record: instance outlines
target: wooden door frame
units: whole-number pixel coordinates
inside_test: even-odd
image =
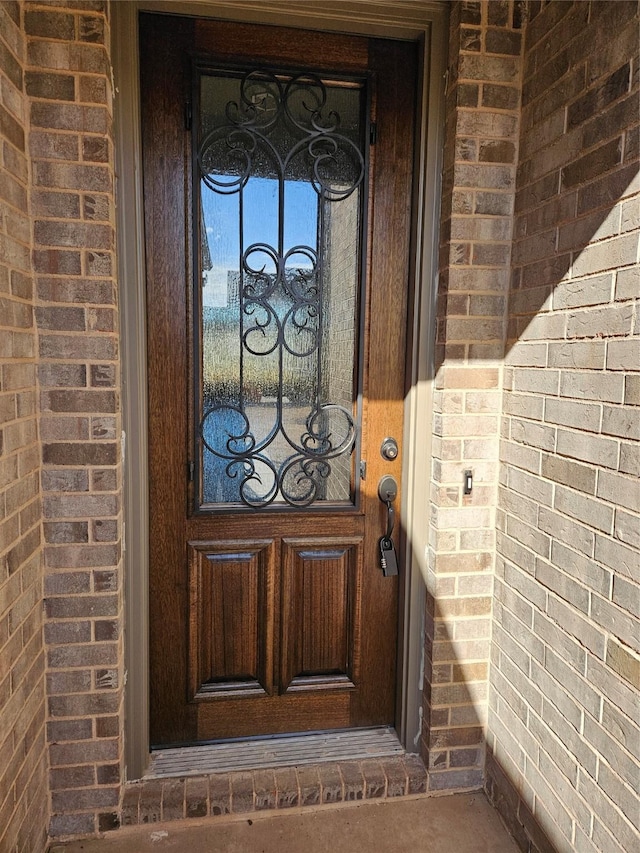
[[[316,4],[278,0],[194,0],[180,3],[160,0],[131,0],[112,4],[112,57],[116,90],[115,102],[118,251],[122,358],[124,477],[125,567],[125,756],[128,780],[142,777],[149,761],[148,614],[148,501],[146,375],[146,322],[139,91],[138,12],[142,10],[213,17],[244,22],[280,24],[356,34],[418,40],[423,47],[418,104],[411,270],[414,297],[410,305],[408,363],[409,388],[405,400],[404,459],[402,478],[402,518],[407,544],[399,639],[398,736],[408,752],[418,752],[422,720],[422,685],[424,669],[424,616],[429,497],[424,484],[430,480],[434,326],[438,255],[438,223],[444,125],[444,80],[448,43],[448,3],[444,0],[345,0]]]

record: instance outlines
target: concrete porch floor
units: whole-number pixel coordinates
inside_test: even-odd
[[[52,844],[48,853],[198,853],[340,853],[492,853],[519,853],[516,844],[503,825],[498,815],[481,792],[467,794],[407,797],[390,800],[292,809],[286,813],[264,812],[241,816],[230,816],[128,827],[108,833],[103,838]]]

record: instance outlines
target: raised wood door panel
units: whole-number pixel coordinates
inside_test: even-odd
[[[382,577],[377,543],[386,526],[385,508],[377,497],[377,482],[384,473],[400,477],[402,452],[393,463],[383,461],[378,450],[387,435],[402,436],[416,47],[405,43],[143,14],[141,18],[141,68],[149,361],[151,700],[152,744],[163,745],[274,733],[393,724],[395,712],[398,602],[398,579]],[[365,271],[360,308],[358,386],[361,423],[350,466],[357,473],[360,459],[366,461],[366,478],[353,485],[353,498],[338,504],[316,504],[302,510],[283,505],[261,509],[202,505],[189,472],[193,459],[197,365],[194,361],[194,234],[191,131],[185,127],[185,107],[192,94],[192,61],[204,57],[220,66],[236,67],[251,62],[326,74],[359,75],[369,88],[370,117],[377,125],[377,138],[369,153],[363,257],[353,261]]]
[[[318,538],[283,540],[282,579],[282,635],[280,684],[283,692],[354,688],[359,680],[358,666],[359,662],[361,589],[362,585],[363,539]]]
[[[252,541],[230,542],[224,540],[215,542],[189,542],[190,581],[189,642],[189,667],[191,679],[190,700],[207,700],[213,697],[271,695],[274,689],[273,656],[275,570],[274,559],[275,545],[273,541]]]

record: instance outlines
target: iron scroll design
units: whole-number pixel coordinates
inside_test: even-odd
[[[332,461],[352,453],[359,429],[351,410],[323,398],[322,355],[325,317],[323,253],[326,204],[347,199],[365,180],[365,159],[360,146],[341,129],[340,114],[327,108],[327,91],[321,79],[311,73],[284,78],[262,70],[253,70],[241,77],[239,99],[227,102],[224,121],[203,133],[196,155],[201,181],[216,194],[240,194],[240,216],[243,190],[256,170],[275,175],[278,181],[278,245],[258,241],[240,249],[238,293],[240,318],[239,392],[236,400],[210,401],[203,411],[198,434],[204,448],[222,463],[226,476],[237,483],[237,493],[245,507],[265,508],[278,498],[293,507],[307,507],[319,498],[332,470]],[[278,362],[278,378],[274,418],[267,434],[258,439],[251,425],[243,379],[244,358],[270,357]],[[306,178],[318,195],[318,246],[298,245],[286,249],[284,239],[285,180]],[[315,359],[314,387],[303,429],[294,435],[284,416],[283,358]],[[267,453],[276,440],[287,447],[285,458],[276,461]]]

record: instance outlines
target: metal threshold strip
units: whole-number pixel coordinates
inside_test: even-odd
[[[235,741],[205,745],[154,750],[145,779],[209,774],[290,766],[296,766],[403,755],[404,751],[393,728],[376,728],[314,733]]]

